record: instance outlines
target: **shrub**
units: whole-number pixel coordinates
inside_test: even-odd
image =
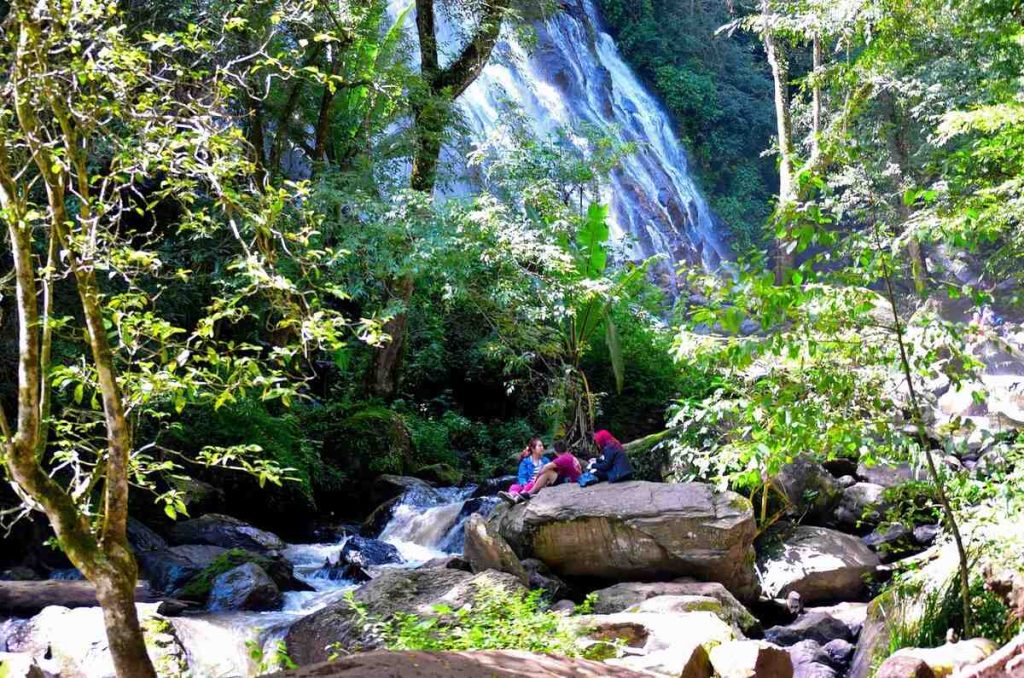
[[[393,650],[450,651],[485,650],[507,650],[511,649],[556,654],[573,658],[581,653],[572,624],[563,616],[545,609],[541,590],[510,592],[496,585],[480,585],[476,591],[472,603],[456,610],[444,605],[435,606],[433,615],[424,617],[406,613],[397,613],[385,627],[384,636],[387,647]]]

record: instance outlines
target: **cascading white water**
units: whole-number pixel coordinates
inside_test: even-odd
[[[686,153],[674,131],[670,117],[623,60],[612,37],[604,29],[594,0],[563,0],[562,9],[549,18],[535,23],[536,43],[529,51],[515,40],[501,39],[483,72],[458,100],[472,137],[481,142],[499,127],[509,102],[523,111],[535,136],[546,139],[562,128],[571,131],[589,125],[635,145],[637,150],[623,160],[603,193],[610,206],[613,234],[620,239],[628,235],[635,242],[631,256],[638,258],[666,254],[671,264],[662,268],[670,272],[683,262],[715,270],[731,257],[717,222],[689,171]],[[439,17],[440,44],[451,44],[456,33]],[[408,4],[408,0],[390,0],[390,14],[394,19]],[[448,190],[461,195],[472,187],[460,182]],[[458,164],[460,154],[449,148],[446,158]]]
[[[283,610],[271,612],[238,612],[189,615],[170,619],[179,640],[186,651],[189,666],[196,675],[224,678],[254,675],[258,664],[252,657],[252,648],[259,648],[263,662],[272,665],[275,654],[289,627],[299,619],[341,599],[356,583],[322,576],[324,562],[337,562],[348,538],[336,543],[289,545],[283,555],[293,564],[295,576],[310,585],[315,591],[286,592]],[[434,557],[461,550],[463,523],[468,515],[467,508],[475,508],[485,512],[493,506],[492,502],[476,500],[472,506],[466,507],[473,488],[439,488],[427,491],[425,487],[415,486],[398,503],[379,538],[396,546],[404,559],[403,563],[383,567],[414,567]]]

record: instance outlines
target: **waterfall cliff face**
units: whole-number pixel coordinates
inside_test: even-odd
[[[632,255],[637,258],[659,254],[666,254],[672,264],[685,262],[714,270],[731,257],[720,227],[689,172],[687,156],[664,109],[623,60],[612,37],[606,32],[594,0],[563,0],[563,10],[534,25],[537,40],[528,50],[514,40],[502,39],[479,79],[458,99],[472,136],[482,139],[497,127],[509,101],[522,110],[537,137],[546,138],[558,130],[591,126],[619,136],[637,148],[614,172],[603,199],[611,206],[613,232],[618,236],[631,235],[635,242]],[[405,3],[393,0],[393,10]]]

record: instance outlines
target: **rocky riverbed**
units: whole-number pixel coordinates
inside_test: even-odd
[[[928,602],[946,588],[956,569],[956,554],[934,511],[895,511],[900,503],[927,501],[923,471],[908,464],[872,465],[839,458],[822,464],[809,456],[792,459],[770,482],[784,504],[773,524],[759,530],[748,498],[701,483],[631,482],[585,488],[558,485],[517,506],[498,505],[492,494],[505,480],[484,487],[440,488],[414,478],[382,476],[376,491],[381,503],[362,524],[321,526],[316,544],[289,544],[273,533],[223,514],[211,513],[170,525],[131,523],[130,536],[143,576],[137,602],[153,655],[163,676],[247,676],[270,671],[291,660],[303,667],[359,653],[327,667],[300,669],[293,675],[405,675],[410,661],[420,662],[426,675],[657,675],[678,677],[787,676],[815,678],[957,675],[980,677],[1024,674],[1021,637],[1002,648],[983,638],[967,638],[935,648],[890,650],[893,630],[926,617]],[[551,608],[569,616],[582,647],[605,647],[601,664],[504,653],[452,653],[424,658],[380,651],[380,640],[360,620],[347,595],[370,617],[384,620],[398,611],[428,616],[439,602],[454,610],[470,603],[481,584],[511,590],[542,589]],[[38,571],[24,566],[8,569],[0,583],[0,662],[10,676],[112,677],[100,612],[88,584],[66,571],[57,571],[58,580],[38,581]],[[1024,526],[987,521],[968,520],[969,542],[981,546],[975,567],[987,589],[1024,618]],[[990,474],[1005,471],[1005,449],[999,435],[984,435],[940,456],[949,474]],[[1006,421],[1011,392],[998,399],[998,421]],[[575,608],[588,599],[585,614]]]

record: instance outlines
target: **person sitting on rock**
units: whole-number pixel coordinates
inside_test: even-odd
[[[599,480],[614,483],[629,480],[633,477],[633,470],[631,464],[624,448],[620,442],[606,430],[599,430],[594,435],[593,440],[602,454],[597,459],[591,460],[594,474]]]
[[[533,437],[519,455],[520,460],[517,475],[517,482],[511,485],[507,492],[500,492],[499,496],[506,501],[523,492],[530,483],[537,477],[542,467],[551,461],[550,457],[544,454],[544,445],[540,437]]]
[[[565,482],[577,482],[583,471],[580,461],[567,448],[563,441],[557,441],[554,446],[556,456],[552,461],[542,466],[539,473],[535,479],[525,487],[523,491],[513,496],[512,499],[517,502],[530,499],[545,487]]]

